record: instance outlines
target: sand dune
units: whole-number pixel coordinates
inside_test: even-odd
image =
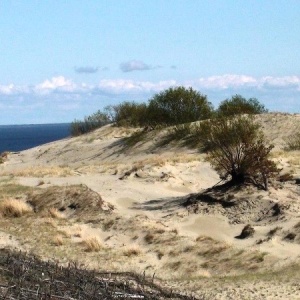
[[[257,115],[257,121],[261,123],[267,139],[275,145],[272,156],[285,172],[291,172],[294,179],[286,182],[274,182],[269,191],[258,190],[252,186],[239,190],[232,189],[219,191],[209,189],[220,181],[218,176],[198,150],[182,146],[176,141],[165,144],[161,142],[167,134],[167,130],[149,132],[137,141],[129,137],[136,130],[116,127],[109,125],[83,136],[61,140],[17,153],[11,153],[5,163],[0,166],[1,186],[13,185],[21,190],[11,196],[36,204],[34,213],[20,219],[1,218],[0,246],[23,248],[46,258],[56,258],[62,261],[76,260],[91,267],[123,271],[145,272],[150,276],[155,275],[159,283],[182,291],[190,291],[204,299],[300,299],[299,268],[296,267],[300,260],[300,186],[295,183],[295,179],[300,177],[300,151],[286,152],[284,146],[287,139],[300,130],[300,115],[276,114]],[[89,238],[97,238],[102,246],[96,251],[86,251],[83,242]],[[248,223],[254,230],[254,234],[245,240],[236,238]],[[56,246],[54,240],[59,235],[63,245]],[[19,185],[27,187],[24,192]]]

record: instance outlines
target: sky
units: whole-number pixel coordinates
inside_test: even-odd
[[[300,0],[148,0],[8,0],[0,0],[0,124],[30,124],[70,122],[88,115],[109,105],[115,105],[124,101],[147,102],[153,95],[171,87],[181,86],[190,87],[205,95],[214,106],[236,94],[240,94],[246,98],[255,97],[271,111],[300,113]]]

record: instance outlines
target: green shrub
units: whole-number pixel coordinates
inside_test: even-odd
[[[128,102],[124,102],[120,104],[115,106],[111,106],[113,116],[113,120],[116,124],[118,126],[130,126],[137,127],[141,126],[146,125],[147,117],[147,105],[144,103]]]
[[[202,149],[208,153],[208,160],[218,173],[221,179],[226,180],[230,179],[231,184],[242,184],[246,182],[250,182],[263,187],[264,189],[268,189],[268,179],[279,172],[274,162],[269,159],[269,154],[273,147],[272,145],[266,147],[263,134],[258,124],[254,123],[253,118],[246,116],[236,116],[229,118],[219,118],[206,121],[201,124]]]
[[[232,99],[227,99],[222,102],[217,110],[217,115],[220,116],[230,116],[238,114],[256,114],[265,113],[269,111],[255,98],[252,98],[246,99],[240,95],[236,95],[231,98]]]
[[[159,125],[173,125],[186,123],[204,119],[206,119],[212,116],[213,109],[211,103],[207,101],[207,97],[194,90],[191,88],[188,89],[184,87],[178,87],[174,88],[170,88],[162,92],[155,95],[149,100],[147,118],[147,123],[154,126]]]
[[[73,136],[77,136],[90,132],[107,124],[112,122],[111,118],[108,112],[103,112],[99,110],[97,112],[85,117],[83,121],[78,120],[74,120],[71,124],[71,129],[70,129],[72,137]]]

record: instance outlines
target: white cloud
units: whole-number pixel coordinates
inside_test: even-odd
[[[277,90],[292,90],[295,92],[300,92],[300,77],[296,76],[274,77],[268,76],[257,78],[251,76],[243,75],[226,74],[219,76],[202,77],[191,81],[181,81],[169,80],[156,82],[146,81],[141,81],[122,79],[103,79],[97,84],[76,83],[71,80],[63,76],[59,76],[47,79],[40,83],[35,85],[30,85],[24,86],[12,84],[4,85],[0,85],[0,95],[11,95],[34,94],[41,95],[46,94],[57,93],[69,95],[76,94],[86,94],[96,92],[112,93],[113,94],[137,92],[141,93],[157,92],[170,87],[182,85],[188,87],[192,87],[196,89],[213,90],[252,89],[255,91],[268,90],[272,89]]]
[[[192,86],[196,86],[200,88],[211,89],[221,89],[244,88],[251,88],[266,89],[273,88],[280,89],[291,88],[295,88],[299,90],[300,86],[300,77],[296,76],[290,76],[278,77],[268,76],[257,78],[251,76],[243,75],[226,74],[224,75],[218,76],[202,77],[196,80],[191,81],[188,83]]]
[[[110,92],[114,94],[119,93],[130,92],[142,92],[140,93],[147,92],[145,93],[152,92],[156,92],[170,87],[176,85],[176,81],[172,80],[168,81],[161,81],[157,83],[155,83],[147,81],[141,81],[127,80],[119,79],[117,80],[101,80],[98,86],[97,87],[98,89],[106,92]]]
[[[30,93],[30,86],[23,86],[19,85],[19,86],[14,84],[10,84],[8,85],[0,85],[0,95],[18,95],[28,93]]]
[[[268,76],[261,78],[260,83],[261,86],[267,86],[280,88],[293,87],[300,88],[300,77],[296,76],[275,77]]]
[[[244,75],[227,74],[219,76],[201,77],[191,81],[180,81],[170,80],[154,82],[155,81],[143,81],[123,79],[104,79],[94,84],[89,84],[82,82],[75,82],[71,79],[63,76],[59,76],[47,79],[35,85],[18,85],[14,84],[0,85],[0,105],[2,112],[12,111],[10,116],[7,112],[0,117],[3,123],[15,122],[22,119],[22,112],[28,111],[28,114],[34,111],[39,111],[40,115],[52,119],[47,115],[50,109],[53,113],[53,122],[56,121],[55,114],[67,115],[68,111],[71,119],[85,115],[94,110],[100,109],[107,105],[117,103],[126,100],[146,100],[152,97],[153,95],[170,87],[179,86],[191,87],[207,95],[209,100],[216,106],[219,102],[236,94],[240,94],[247,98],[250,97],[255,97],[264,104],[268,109],[273,110],[292,112],[300,112],[300,77],[294,76],[277,77],[273,76],[256,77]],[[18,117],[16,117],[18,111]]]
[[[195,84],[199,86],[199,87],[208,88],[214,88],[225,89],[234,87],[247,86],[254,86],[257,84],[257,80],[253,77],[244,75],[239,75],[225,74],[227,75],[217,76],[211,76],[206,78],[202,77],[197,80],[193,82],[190,82],[194,85]]]
[[[15,87],[13,84],[8,84],[10,85],[0,85],[0,94],[8,95],[14,93]]]
[[[58,90],[67,92],[71,92],[75,91],[77,87],[75,83],[72,82],[72,80],[67,79],[63,76],[57,76],[59,77],[54,77],[50,80],[46,80],[43,82],[35,86],[35,90],[38,92],[43,93],[48,93],[51,91]]]

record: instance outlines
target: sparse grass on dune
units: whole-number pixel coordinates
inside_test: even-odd
[[[4,217],[20,217],[25,214],[31,212],[32,212],[32,207],[25,202],[20,200],[12,199],[5,199],[0,202],[0,214]]]
[[[293,150],[289,151],[283,150],[279,150],[281,151],[277,151],[271,152],[271,158],[282,168],[288,171],[289,173],[294,174],[299,174],[300,172],[300,150]]]
[[[20,198],[29,192],[33,190],[33,188],[25,186],[15,183],[13,179],[8,179],[1,182],[0,183],[0,200],[2,199],[11,198],[15,198],[20,197]]]
[[[139,256],[142,252],[141,248],[137,245],[133,245],[126,247],[123,252],[123,255],[129,257],[135,256]]]
[[[55,246],[61,246],[64,244],[63,237],[61,235],[57,235],[53,238],[53,242]]]
[[[290,151],[289,154],[288,159],[288,163],[292,166],[299,169],[300,165],[300,150],[296,150],[298,151]]]
[[[42,166],[44,167],[35,166],[37,167],[31,167],[18,170],[6,172],[4,171],[0,174],[2,175],[9,175],[21,177],[42,177],[49,176],[64,177],[69,176],[74,174],[74,172],[71,168],[64,166],[52,166],[48,167]]]
[[[88,237],[90,238],[83,239],[82,243],[84,247],[86,252],[96,252],[100,251],[103,247],[103,246],[97,237]]]
[[[289,264],[288,260],[282,261],[265,252],[256,250],[265,248],[256,245],[255,239],[249,248],[234,247],[235,243],[226,238],[226,242],[212,238],[215,233],[210,237],[210,227],[207,231],[207,236],[201,235],[196,238],[185,233],[185,220],[190,216],[168,214],[164,220],[157,214],[152,218],[150,209],[145,215],[131,212],[132,216],[121,209],[107,211],[101,209],[102,201],[98,194],[82,186],[53,187],[49,188],[50,180],[45,180],[47,186],[30,188],[16,184],[11,177],[0,179],[0,212],[5,199],[24,199],[26,194],[35,212],[21,213],[19,218],[0,217],[0,230],[17,240],[20,247],[44,258],[54,258],[64,263],[75,261],[90,268],[104,268],[108,270],[134,270],[141,273],[145,270],[148,274],[156,272],[155,276],[165,284],[171,283],[174,287],[186,291],[206,290],[207,286],[203,282],[210,276],[208,285],[213,289],[216,282],[240,283],[244,280],[252,280],[251,273],[254,281],[280,279],[280,274],[267,271]],[[170,184],[178,184],[174,166],[189,169],[182,177],[187,176],[200,166],[204,156],[196,151],[178,147],[186,141],[186,128],[178,126],[172,144],[167,144],[161,149],[152,149],[149,140],[151,133],[146,133],[140,147],[132,147],[123,158],[123,153],[102,162],[92,159],[85,164],[86,160],[74,171],[67,166],[30,168],[14,173],[18,176],[33,177],[55,176],[59,177],[73,175],[76,171],[84,173],[109,173],[113,175],[122,175],[128,171],[133,172],[132,177],[152,183],[147,176],[155,177],[162,172],[168,172],[175,177],[171,177]],[[271,154],[275,161],[281,160],[285,172],[292,170],[292,175],[299,174],[300,159],[299,150],[285,151],[279,147]],[[82,143],[95,143],[89,147],[100,145],[101,136],[95,132],[89,137],[81,137]],[[104,201],[110,201],[110,197],[121,197],[122,191],[113,186],[111,192],[103,191]],[[282,232],[274,225],[267,235],[279,239]],[[300,227],[298,220],[294,220],[292,232],[296,232]],[[107,129],[107,134],[114,138],[124,138]],[[282,180],[290,180],[290,173],[284,173]],[[188,289],[189,284],[199,285],[199,289]],[[109,177],[100,175],[97,180],[107,179]],[[118,176],[111,176],[112,179],[118,181]],[[299,280],[299,268],[297,272],[296,280]],[[253,240],[241,241],[250,244]],[[297,194],[293,198],[297,203]],[[9,216],[16,216],[11,211]],[[250,189],[249,195],[255,193]],[[169,183],[164,183],[165,188]],[[159,182],[155,187],[159,188]],[[277,192],[272,190],[273,195]],[[206,229],[201,228],[200,232]]]
[[[56,208],[51,208],[48,210],[50,217],[58,219],[64,219],[65,217],[66,216],[62,213]]]
[[[131,225],[126,218],[121,218],[115,229],[110,234],[118,236],[120,230],[125,233],[138,235],[133,244],[123,247],[121,243],[111,246],[107,240],[105,246],[96,235],[87,235],[81,228],[76,221],[67,219],[47,218],[39,214],[13,219],[0,219],[0,228],[5,228],[23,244],[27,245],[34,253],[43,257],[54,257],[66,261],[77,261],[92,266],[109,268],[113,265],[114,270],[129,270],[132,266],[132,262],[136,260],[135,271],[141,272],[145,267],[145,263],[157,271],[157,276],[164,277],[168,280],[173,278],[177,280],[184,274],[193,278],[198,278],[200,274],[225,274],[244,273],[250,270],[258,270],[265,267],[264,254],[252,251],[238,253],[238,251],[225,244],[208,237],[201,236],[195,240],[183,236],[169,228],[162,228],[145,218],[132,218],[133,223]],[[110,216],[103,216],[101,223],[109,220]],[[149,232],[149,240],[144,239]],[[141,230],[145,230],[143,234],[138,234]],[[87,252],[83,258],[83,251]],[[136,229],[138,223],[140,228]]]
[[[300,132],[297,132],[297,133],[289,137],[288,141],[287,139],[285,150],[290,151],[300,150]]]
[[[82,174],[93,173],[102,173],[114,175],[122,175],[127,172],[131,173],[139,170],[144,169],[150,170],[155,167],[162,167],[169,164],[173,166],[182,163],[189,163],[203,161],[205,156],[197,153],[175,153],[171,152],[163,156],[156,156],[145,158],[138,160],[137,159],[130,161],[129,158],[127,163],[124,162],[120,163],[106,163],[104,162],[98,165],[90,165],[76,168],[76,171]]]

